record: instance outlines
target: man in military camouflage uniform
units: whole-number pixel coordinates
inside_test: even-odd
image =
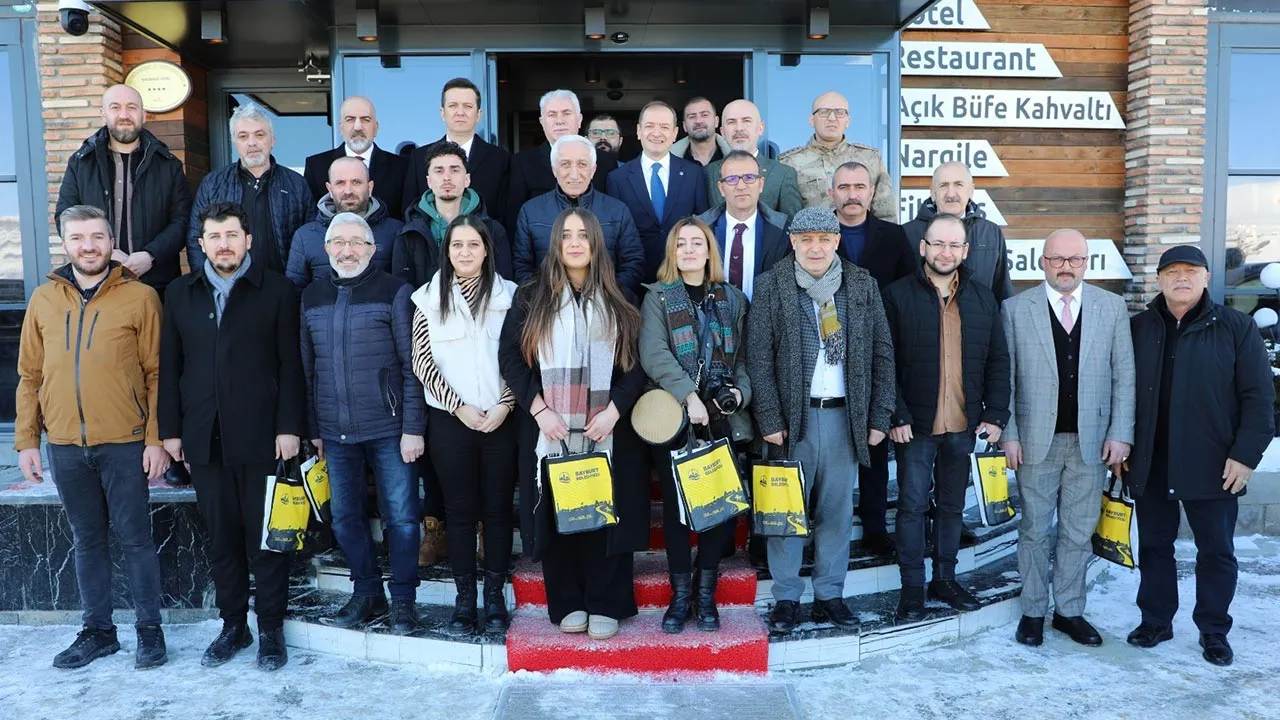
[[[816,98],[813,102],[809,122],[816,132],[806,145],[786,152],[779,157],[780,161],[796,170],[805,207],[833,207],[828,194],[834,172],[842,164],[852,161],[860,162],[871,171],[875,187],[874,197],[871,211],[880,220],[897,223],[898,206],[892,180],[880,154],[875,148],[846,141],[845,133],[850,121],[848,100],[837,92],[829,91]]]

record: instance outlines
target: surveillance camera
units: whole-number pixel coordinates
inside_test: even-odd
[[[75,36],[81,36],[87,33],[89,25],[89,14],[92,9],[90,4],[82,0],[59,0],[58,5],[62,28],[69,34]]]

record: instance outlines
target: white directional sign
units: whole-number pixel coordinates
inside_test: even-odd
[[[939,0],[912,22],[908,27],[914,30],[936,29],[941,30],[990,30],[989,24],[973,0]]]
[[[1124,129],[1124,122],[1110,94],[1103,91],[981,90],[942,88],[902,88],[900,98],[900,117],[903,126],[1071,128],[1098,129]]]
[[[1089,257],[1084,276],[1086,280],[1103,280],[1132,279],[1132,274],[1114,241],[1107,239],[1088,239]],[[1043,247],[1043,240],[1007,239],[1006,243],[1009,262],[1009,274],[1012,280],[1040,280],[1044,278],[1040,253]]]
[[[1006,177],[1008,173],[987,140],[933,139],[904,139],[900,143],[900,168],[903,176],[931,176],[940,165],[949,162],[959,162],[967,166],[974,177]]]
[[[915,219],[921,207],[930,197],[930,191],[926,188],[907,188],[900,191],[899,223],[903,224]],[[1001,226],[1007,225],[1006,220],[995,204],[986,190],[976,189],[972,201],[983,210],[987,220]]]
[[[1063,75],[1042,43],[1009,43],[934,41],[901,41],[901,75],[928,76],[1014,77],[1045,78],[1059,78]]]

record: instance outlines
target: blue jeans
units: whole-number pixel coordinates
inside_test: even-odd
[[[123,553],[138,627],[160,624],[161,577],[157,553],[152,534],[148,482],[142,468],[143,442],[83,446],[47,444],[53,480],[72,528],[76,576],[83,608],[83,625],[98,629],[114,629],[112,617],[111,562],[108,544],[109,522],[118,539]]]
[[[324,445],[332,490],[331,506],[333,532],[348,563],[356,597],[382,596],[382,578],[376,559],[366,509],[366,464],[373,469],[377,490],[379,510],[384,524],[384,537],[388,544],[392,577],[389,587],[391,598],[413,600],[419,583],[417,561],[420,541],[419,504],[414,466],[403,462],[400,451],[400,436],[350,444],[326,439]]]
[[[967,432],[932,435],[915,434],[910,443],[896,445],[899,482],[899,493],[896,521],[897,549],[902,586],[924,586],[925,515],[928,510],[929,492],[935,478],[934,465],[938,468],[935,496],[937,505],[934,523],[936,553],[933,564],[933,579],[938,580],[954,579],[962,525],[965,494],[970,472],[970,455],[974,446],[974,436]]]

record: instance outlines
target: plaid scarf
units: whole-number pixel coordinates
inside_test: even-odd
[[[834,299],[835,293],[842,284],[842,263],[839,257],[835,257],[831,266],[821,278],[815,278],[794,261],[795,278],[798,286],[820,307],[818,329],[824,345],[826,362],[830,366],[842,365],[845,355],[845,340]]]
[[[708,283],[708,295],[714,295],[713,311],[709,313],[704,312],[713,340],[711,362],[705,373],[699,373],[699,366],[702,359],[698,329],[698,316],[683,282],[679,280],[662,285],[666,306],[668,327],[675,356],[690,378],[702,389],[708,377],[727,377],[733,374],[728,358],[736,352],[736,339],[733,329],[733,311],[727,289]],[[730,320],[726,323],[722,321],[726,318]]]
[[[548,341],[539,350],[539,360],[543,398],[550,410],[561,414],[570,429],[575,430],[566,441],[571,453],[586,451],[587,441],[580,431],[609,404],[615,358],[615,335],[602,304],[597,299],[576,301],[571,289],[565,287],[560,307]],[[536,448],[539,469],[544,457],[561,453],[559,443],[553,443],[540,433]],[[596,449],[607,452],[612,449],[611,435],[604,443],[598,443]]]

